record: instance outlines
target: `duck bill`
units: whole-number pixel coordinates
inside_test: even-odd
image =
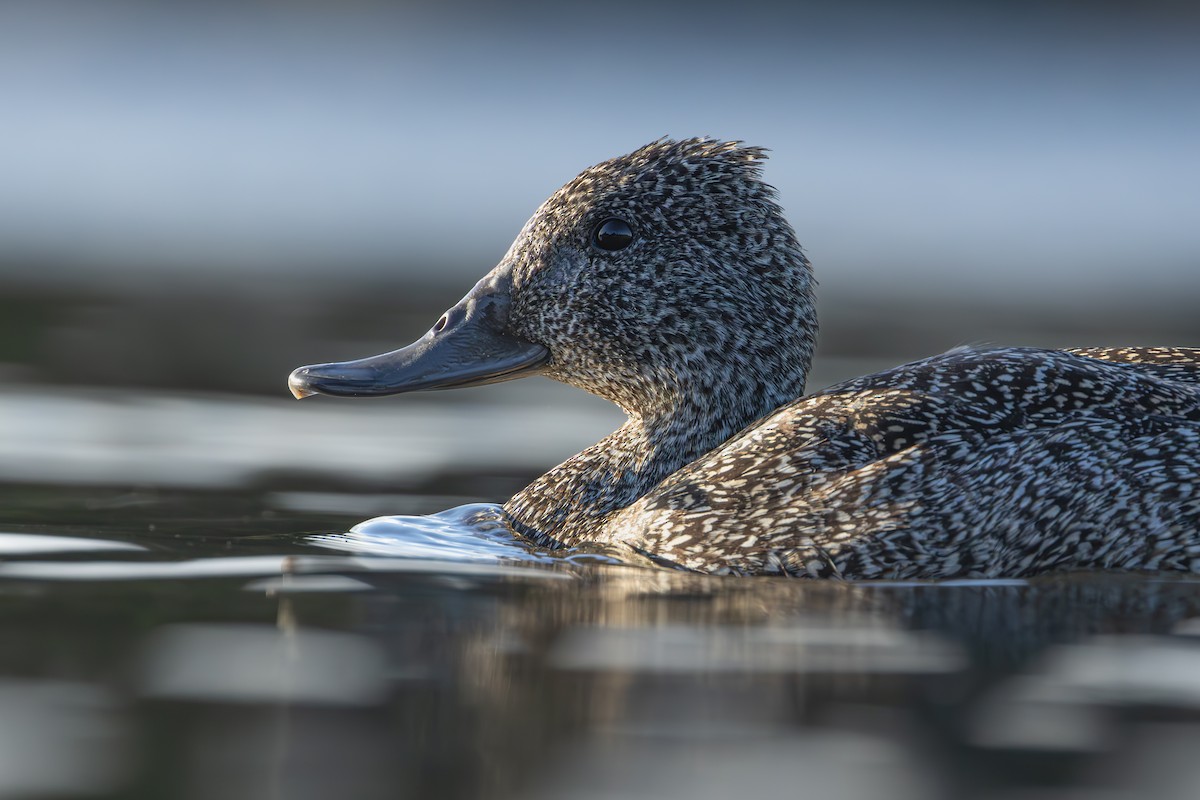
[[[289,389],[299,399],[315,394],[356,397],[393,395],[406,392],[475,386],[505,381],[540,372],[550,355],[545,347],[510,335],[506,331],[510,302],[508,275],[494,273],[482,281],[461,301],[443,315],[436,325],[419,340],[399,350],[351,361],[305,366],[295,370],[289,377]]]

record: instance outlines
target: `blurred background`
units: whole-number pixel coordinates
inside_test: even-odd
[[[854,373],[837,359],[909,359],[975,340],[1042,345],[1200,343],[1194,304],[1200,284],[1200,98],[1200,14],[1192,3],[904,3],[646,5],[618,0],[596,5],[407,2],[86,3],[6,2],[0,11],[0,176],[0,355],[7,380],[281,393],[286,372],[298,364],[391,348],[418,334],[495,262],[540,200],[582,168],[663,135],[738,138],[773,149],[767,170],[819,273],[824,327],[822,380]]]
[[[813,387],[969,342],[1043,345],[1200,344],[1200,190],[1200,10],[1189,2],[908,2],[646,4],[618,0],[590,5],[411,2],[11,2],[0,8],[0,379],[10,420],[45,404],[13,388],[52,385],[54,402],[80,401],[45,422],[56,438],[103,447],[127,402],[145,440],[146,405],[163,390],[238,393],[285,401],[285,375],[297,365],[390,350],[420,334],[498,260],[524,221],[547,195],[584,167],[665,135],[733,138],[772,148],[766,170],[819,273],[823,334]],[[401,411],[466,402],[501,419],[505,409],[543,403],[567,439],[534,452],[521,478],[602,435],[620,419],[604,405],[539,380],[524,385],[392,402],[387,412],[329,402],[317,412],[288,408],[300,429],[333,433],[309,454],[345,439],[349,417],[395,420]],[[286,427],[237,457],[278,472],[301,459],[278,443],[294,430]],[[87,479],[77,453],[42,470],[1,468],[10,477]],[[78,387],[118,387],[103,408]],[[158,466],[133,479],[166,479]],[[37,449],[46,457],[46,430],[37,429]],[[181,428],[168,414],[160,428]]]

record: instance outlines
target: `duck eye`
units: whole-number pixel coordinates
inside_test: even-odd
[[[623,220],[615,218],[609,218],[598,225],[593,232],[592,239],[593,245],[602,250],[611,252],[623,249],[632,242],[634,235],[631,226]]]

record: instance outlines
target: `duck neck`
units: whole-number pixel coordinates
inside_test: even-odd
[[[572,547],[583,541],[604,540],[603,527],[610,516],[637,501],[673,473],[730,439],[737,432],[803,393],[807,361],[791,374],[777,375],[773,384],[703,386],[702,390],[684,393],[665,392],[666,398],[640,411],[627,410],[630,418],[617,431],[546,473],[513,497],[504,507],[515,529],[544,547]]]

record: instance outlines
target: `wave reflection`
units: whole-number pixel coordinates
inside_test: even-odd
[[[508,526],[500,505],[477,503],[464,505],[426,516],[380,516],[354,525],[348,532],[311,536],[308,541],[320,546],[345,552],[400,558],[495,562],[509,560],[537,563],[547,563],[558,560],[535,550],[516,536]]]

